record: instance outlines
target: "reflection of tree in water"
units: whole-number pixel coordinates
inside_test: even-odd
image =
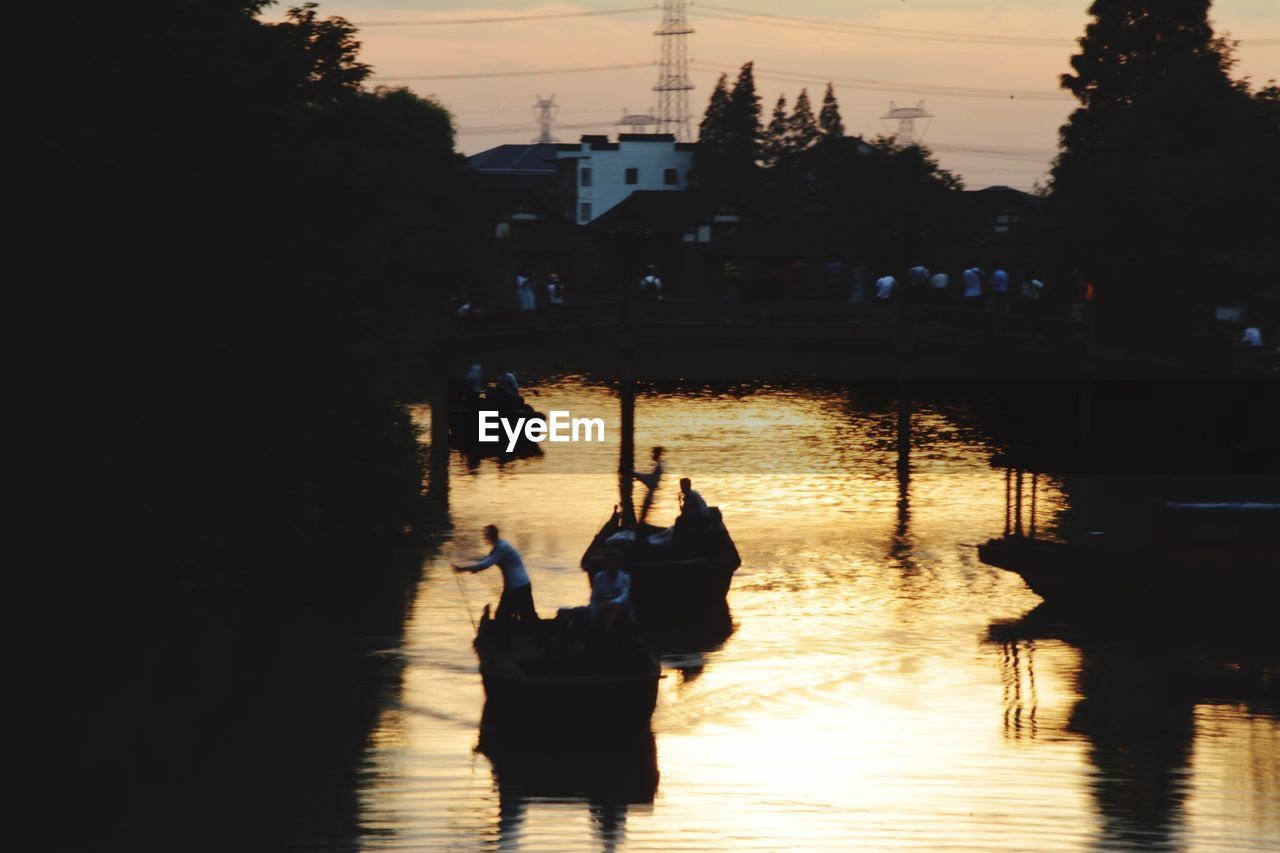
[[[1076,684],[1082,697],[1071,713],[1067,730],[1085,737],[1090,742],[1089,759],[1097,770],[1090,783],[1103,819],[1103,832],[1108,842],[1127,846],[1173,846],[1183,823],[1187,791],[1186,778],[1195,736],[1194,719],[1195,697],[1179,689],[1179,673],[1164,661],[1154,660],[1140,648],[1113,646],[1082,648],[1082,661]]]
[[[1034,659],[1036,640],[1060,640],[1077,649],[1081,659],[1075,682],[1079,696],[1063,729],[1088,740],[1088,759],[1095,769],[1089,784],[1102,821],[1100,846],[1167,850],[1181,845],[1196,729],[1196,706],[1210,700],[1250,703],[1277,698],[1274,671],[1275,650],[1262,650],[1249,638],[1233,640],[1213,632],[1200,631],[1175,617],[1140,619],[1116,614],[1108,625],[1072,621],[1042,605],[1018,621],[991,625],[988,639],[1001,648],[1005,737],[1034,740],[1038,733]],[[1264,712],[1265,704],[1251,704],[1255,712]]]

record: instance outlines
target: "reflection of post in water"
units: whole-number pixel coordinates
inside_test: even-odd
[[[1102,820],[1097,847],[1125,849],[1171,849],[1178,846],[1186,816],[1187,778],[1196,735],[1195,707],[1206,698],[1245,701],[1268,694],[1265,679],[1245,677],[1236,665],[1241,653],[1233,649],[1225,654],[1214,645],[1220,638],[1204,642],[1189,636],[1183,619],[1134,618],[1119,624],[1087,623],[1042,605],[1014,623],[991,625],[988,636],[1001,647],[1006,737],[1024,737],[1021,712],[1027,701],[1023,685],[1035,686],[1030,657],[1036,638],[1063,641],[1079,651],[1079,666],[1075,686],[1079,696],[1066,721],[1065,731],[1082,737],[1088,744],[1088,759],[1096,771],[1090,777],[1091,792]],[[1025,667],[1019,656],[1019,648],[1028,651]]]
[[[446,360],[441,352],[437,352],[428,357],[428,399],[431,411],[431,430],[428,463],[427,508],[430,522],[447,521],[449,493],[448,472],[450,454],[449,433],[449,385]]]
[[[1034,660],[1035,640],[1015,640],[1001,642],[1001,660],[1003,720],[1003,735],[1011,740],[1036,739],[1038,732],[1037,720],[1038,702]]]
[[[897,513],[894,533],[890,545],[890,557],[899,561],[904,569],[915,570],[911,559],[911,547],[909,539],[910,505],[910,462],[912,406],[911,391],[905,355],[900,354],[898,391],[896,413],[896,447]]]
[[[912,405],[910,383],[905,374],[900,378],[897,408],[897,447],[898,515],[898,536],[906,537],[909,516],[909,495]]]

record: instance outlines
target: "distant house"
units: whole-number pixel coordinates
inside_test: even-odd
[[[969,214],[978,220],[978,229],[985,239],[1000,238],[1008,234],[1035,212],[1040,204],[1040,199],[1035,195],[1005,186],[992,186],[980,190],[966,191],[963,195]]]
[[[687,194],[695,144],[678,143],[671,134],[621,134],[614,143],[605,135],[584,135],[578,143],[541,143],[501,145],[470,156],[469,165],[478,177],[496,242],[494,256],[488,260],[491,295],[491,303],[505,307],[511,301],[507,285],[518,272],[534,275],[540,282],[552,272],[568,277],[574,293],[581,295],[604,279],[595,247],[602,231],[581,227],[595,223],[636,195],[676,198]],[[673,238],[706,241],[711,220],[697,219],[689,236]],[[665,230],[674,221],[665,213],[659,217]]]
[[[678,143],[671,134],[620,134],[617,142],[609,142],[607,136],[584,135],[578,144],[556,146],[559,159],[574,161],[576,193],[575,221],[582,226],[592,222],[624,201],[635,192],[668,192],[688,189],[695,147],[694,143]]]
[[[470,168],[477,173],[490,213],[500,232],[508,230],[510,222],[555,219],[572,220],[571,208],[573,176],[567,172],[567,164],[557,163],[557,145],[552,143],[502,145],[468,157]]]
[[[585,226],[638,191],[683,191],[689,188],[689,176],[693,163],[694,143],[678,143],[671,134],[622,134],[613,143],[604,135],[584,135],[577,144],[539,143],[499,146],[469,157],[470,167],[480,175],[487,190],[504,198],[510,214],[519,214],[518,205],[525,204],[536,217],[536,209],[553,210],[566,220]]]

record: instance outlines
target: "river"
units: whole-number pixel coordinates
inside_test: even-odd
[[[637,462],[653,444],[667,448],[668,473],[654,510],[660,523],[676,514],[676,478],[686,475],[724,518],[743,557],[728,598],[735,628],[724,640],[667,655],[652,725],[660,778],[649,802],[618,802],[583,791],[546,795],[533,785],[499,780],[488,758],[476,751],[483,692],[471,643],[472,620],[501,587],[497,571],[455,577],[448,564],[482,555],[481,527],[494,522],[525,557],[541,614],[585,602],[588,587],[577,561],[618,500],[617,388],[577,376],[560,376],[525,389],[536,408],[607,420],[605,443],[548,445],[544,456],[510,461],[450,459],[448,534],[428,563],[401,641],[374,652],[398,662],[401,686],[380,713],[360,771],[358,847],[369,850],[504,849],[563,851],[609,849],[1280,849],[1280,727],[1274,707],[1183,675],[1186,659],[1204,660],[1208,672],[1241,670],[1229,654],[1165,654],[1176,638],[1098,634],[1027,617],[1040,603],[1017,576],[979,563],[974,545],[1003,531],[1005,473],[989,464],[994,447],[963,402],[915,400],[909,463],[900,467],[893,395],[831,385],[639,386],[635,406]],[[1063,480],[1038,480],[1038,521],[1047,536],[1068,513],[1074,492]],[[414,414],[425,426],[431,411],[423,405]]]

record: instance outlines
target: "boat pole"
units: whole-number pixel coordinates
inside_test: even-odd
[[[464,587],[461,583],[458,572],[451,569],[451,572],[454,576],[458,587],[466,610],[474,631],[478,631],[478,628],[471,610],[468,597]]]

